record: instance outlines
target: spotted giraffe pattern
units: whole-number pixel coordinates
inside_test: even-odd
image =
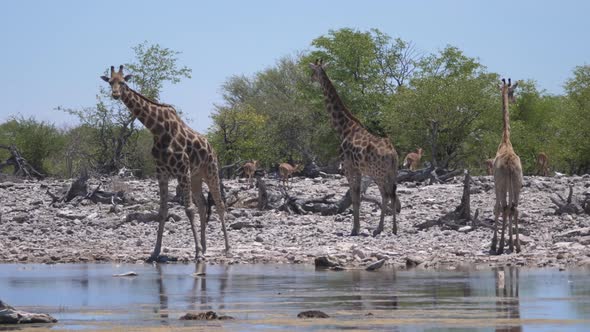
[[[206,205],[202,195],[202,181],[206,183],[213,197],[220,219],[224,236],[226,254],[230,251],[224,217],[225,207],[220,191],[217,156],[205,137],[199,134],[182,121],[172,106],[156,102],[131,89],[126,82],[131,76],[123,76],[123,66],[120,66],[119,71],[115,72],[114,67],[111,67],[111,77],[102,76],[111,86],[113,98],[122,100],[132,113],[153,135],[153,146],[151,152],[156,164],[156,170],[159,186],[160,201],[158,230],[156,244],[150,260],[157,260],[160,254],[164,227],[168,214],[167,200],[168,196],[168,182],[170,177],[176,178],[182,193],[184,207],[191,226],[195,243],[196,258],[200,259],[206,250]],[[201,242],[198,241],[197,230],[194,224],[195,209],[193,203],[193,198],[196,202],[201,224]]]
[[[343,163],[344,172],[349,183],[353,207],[353,227],[351,235],[358,235],[360,231],[360,197],[361,179],[363,175],[371,177],[378,186],[382,199],[380,222],[378,228],[372,233],[376,235],[382,232],[384,228],[384,219],[388,204],[391,203],[393,214],[393,233],[397,234],[396,212],[399,208],[399,203],[396,193],[397,185],[396,180],[397,176],[398,156],[389,138],[378,137],[368,132],[354,115],[344,105],[324,69],[322,62],[319,60],[310,64],[312,71],[312,79],[320,83],[324,96],[325,106],[331,118],[332,125],[338,134],[340,141],[340,156]]]

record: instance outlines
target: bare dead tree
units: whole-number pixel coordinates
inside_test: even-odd
[[[0,172],[4,168],[8,166],[13,166],[14,168],[13,174],[16,176],[20,176],[24,177],[31,178],[43,179],[45,176],[38,171],[32,166],[26,160],[21,154],[17,147],[13,144],[9,146],[1,145],[0,144],[0,148],[4,149],[9,151],[10,157],[4,162],[0,164]]]

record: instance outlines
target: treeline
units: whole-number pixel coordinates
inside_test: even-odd
[[[339,29],[312,41],[313,51],[282,58],[274,65],[251,76],[233,76],[222,86],[224,103],[216,106],[209,136],[225,165],[238,160],[258,159],[264,166],[291,160],[307,162],[314,161],[321,165],[337,162],[338,141],[325,109],[320,88],[311,81],[308,64],[320,58],[329,64],[327,71],[344,102],[372,133],[389,136],[401,157],[421,146],[426,151],[423,160],[448,168],[469,168],[481,174],[484,170],[484,159],[494,158],[501,136],[502,121],[499,74],[490,72],[475,58],[469,57],[456,47],[450,46],[431,54],[421,54],[411,42],[393,38],[375,29],[363,32],[351,29]],[[538,89],[534,80],[515,77],[519,82],[517,101],[511,108],[512,143],[522,160],[525,174],[536,172],[536,155],[543,151],[549,156],[551,170],[567,173],[587,173],[590,168],[590,65],[574,67],[572,77],[565,82],[565,95],[552,95]]]
[[[320,88],[311,81],[308,64],[320,58],[329,64],[327,70],[344,102],[372,133],[389,136],[401,157],[420,146],[426,151],[423,160],[447,168],[471,168],[475,173],[484,171],[484,159],[493,158],[500,140],[502,122],[498,73],[489,72],[477,59],[465,55],[459,48],[451,46],[430,54],[422,54],[412,42],[392,38],[379,30],[361,31],[341,28],[312,40],[313,50],[279,59],[277,63],[251,76],[233,76],[222,85],[223,104],[214,106],[213,123],[207,134],[218,153],[221,165],[229,165],[238,161],[256,159],[266,168],[285,161],[314,162],[321,166],[337,164],[337,138],[325,110]],[[113,101],[105,90],[100,90],[96,106],[83,109],[59,108],[78,116],[82,124],[72,128],[57,128],[52,124],[24,118],[14,118],[0,125],[0,145],[16,144],[30,164],[47,174],[66,177],[74,176],[82,169],[111,174],[123,166],[135,170],[139,175],[150,176],[155,172],[150,153],[152,136],[134,119],[120,102]],[[511,107],[512,142],[523,163],[525,174],[534,174],[537,153],[544,152],[550,157],[550,170],[573,174],[590,172],[590,65],[574,67],[571,77],[565,82],[563,95],[552,95],[538,89],[533,79],[511,77],[519,82],[516,104]],[[178,53],[160,46],[143,43],[133,48],[137,59],[125,66],[135,76],[134,89],[156,100],[165,82],[175,83],[190,75],[190,69],[177,66]],[[7,158],[6,152],[0,150],[0,162]]]

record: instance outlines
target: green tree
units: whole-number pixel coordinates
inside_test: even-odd
[[[444,167],[455,166],[459,162],[470,164],[480,164],[483,159],[489,158],[492,148],[482,149],[481,144],[487,131],[499,117],[500,101],[497,89],[498,75],[486,72],[485,67],[476,60],[465,55],[456,47],[449,46],[439,52],[425,57],[420,61],[418,68],[408,87],[399,92],[392,105],[395,111],[390,113],[385,121],[388,131],[401,134],[395,136],[400,152],[407,153],[419,146],[430,152],[432,162]]]
[[[64,143],[64,135],[52,124],[43,121],[39,122],[33,118],[13,117],[6,122],[0,125],[0,144],[7,146],[14,144],[19,150],[21,154],[33,168],[42,173],[48,174],[54,171],[48,163],[48,159],[60,151]],[[8,158],[7,152],[0,149],[0,160],[4,160]]]
[[[560,118],[561,130],[558,134],[561,139],[561,146],[566,152],[563,157],[564,161],[568,164],[570,172],[580,174],[590,172],[590,129],[590,90],[590,65],[583,65],[574,68],[572,77],[566,81],[565,86],[566,96],[567,100],[566,107],[560,110]]]

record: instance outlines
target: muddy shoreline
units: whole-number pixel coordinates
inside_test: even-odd
[[[386,219],[385,231],[376,237],[369,236],[378,223],[380,210],[376,204],[363,201],[361,208],[361,236],[348,236],[352,226],[352,216],[349,212],[334,216],[322,216],[317,214],[297,215],[275,210],[256,210],[257,188],[250,188],[243,179],[224,181],[227,193],[238,201],[228,212],[229,238],[232,251],[230,258],[223,254],[223,238],[219,221],[215,212],[207,230],[207,262],[218,264],[279,263],[313,264],[316,257],[324,256],[344,267],[359,268],[384,259],[385,265],[404,269],[409,262],[416,262],[421,268],[454,267],[469,265],[548,267],[568,268],[590,265],[590,215],[555,215],[550,196],[558,193],[564,195],[569,185],[574,185],[574,195],[590,194],[590,175],[572,177],[525,177],[520,208],[523,249],[520,254],[489,255],[492,231],[484,226],[463,232],[432,227],[426,230],[418,230],[415,226],[425,221],[435,219],[454,209],[460,203],[462,191],[462,176],[446,184],[424,186],[414,183],[404,183],[398,187],[402,208],[398,218],[398,235],[391,234],[391,216]],[[22,181],[17,179],[0,178],[0,263],[34,263],[141,262],[148,258],[155,242],[158,222],[126,221],[129,213],[154,213],[158,207],[157,181],[116,178],[90,179],[91,189],[100,183],[104,189],[125,190],[134,202],[124,205],[96,204],[86,200],[77,205],[50,206],[52,199],[46,192],[61,193],[73,180]],[[163,254],[178,262],[193,262],[194,246],[190,229],[182,207],[176,203],[170,203],[168,211],[181,217],[167,222],[163,240]],[[289,194],[298,197],[322,197],[331,193],[340,198],[348,188],[346,180],[337,174],[312,179],[294,177]],[[489,224],[493,219],[494,190],[492,177],[474,177],[471,199],[472,212],[479,208],[479,219]],[[378,197],[378,189],[372,184],[366,195]],[[268,186],[278,185],[277,179],[273,177],[265,179]],[[174,194],[175,182],[170,183],[170,192]]]

